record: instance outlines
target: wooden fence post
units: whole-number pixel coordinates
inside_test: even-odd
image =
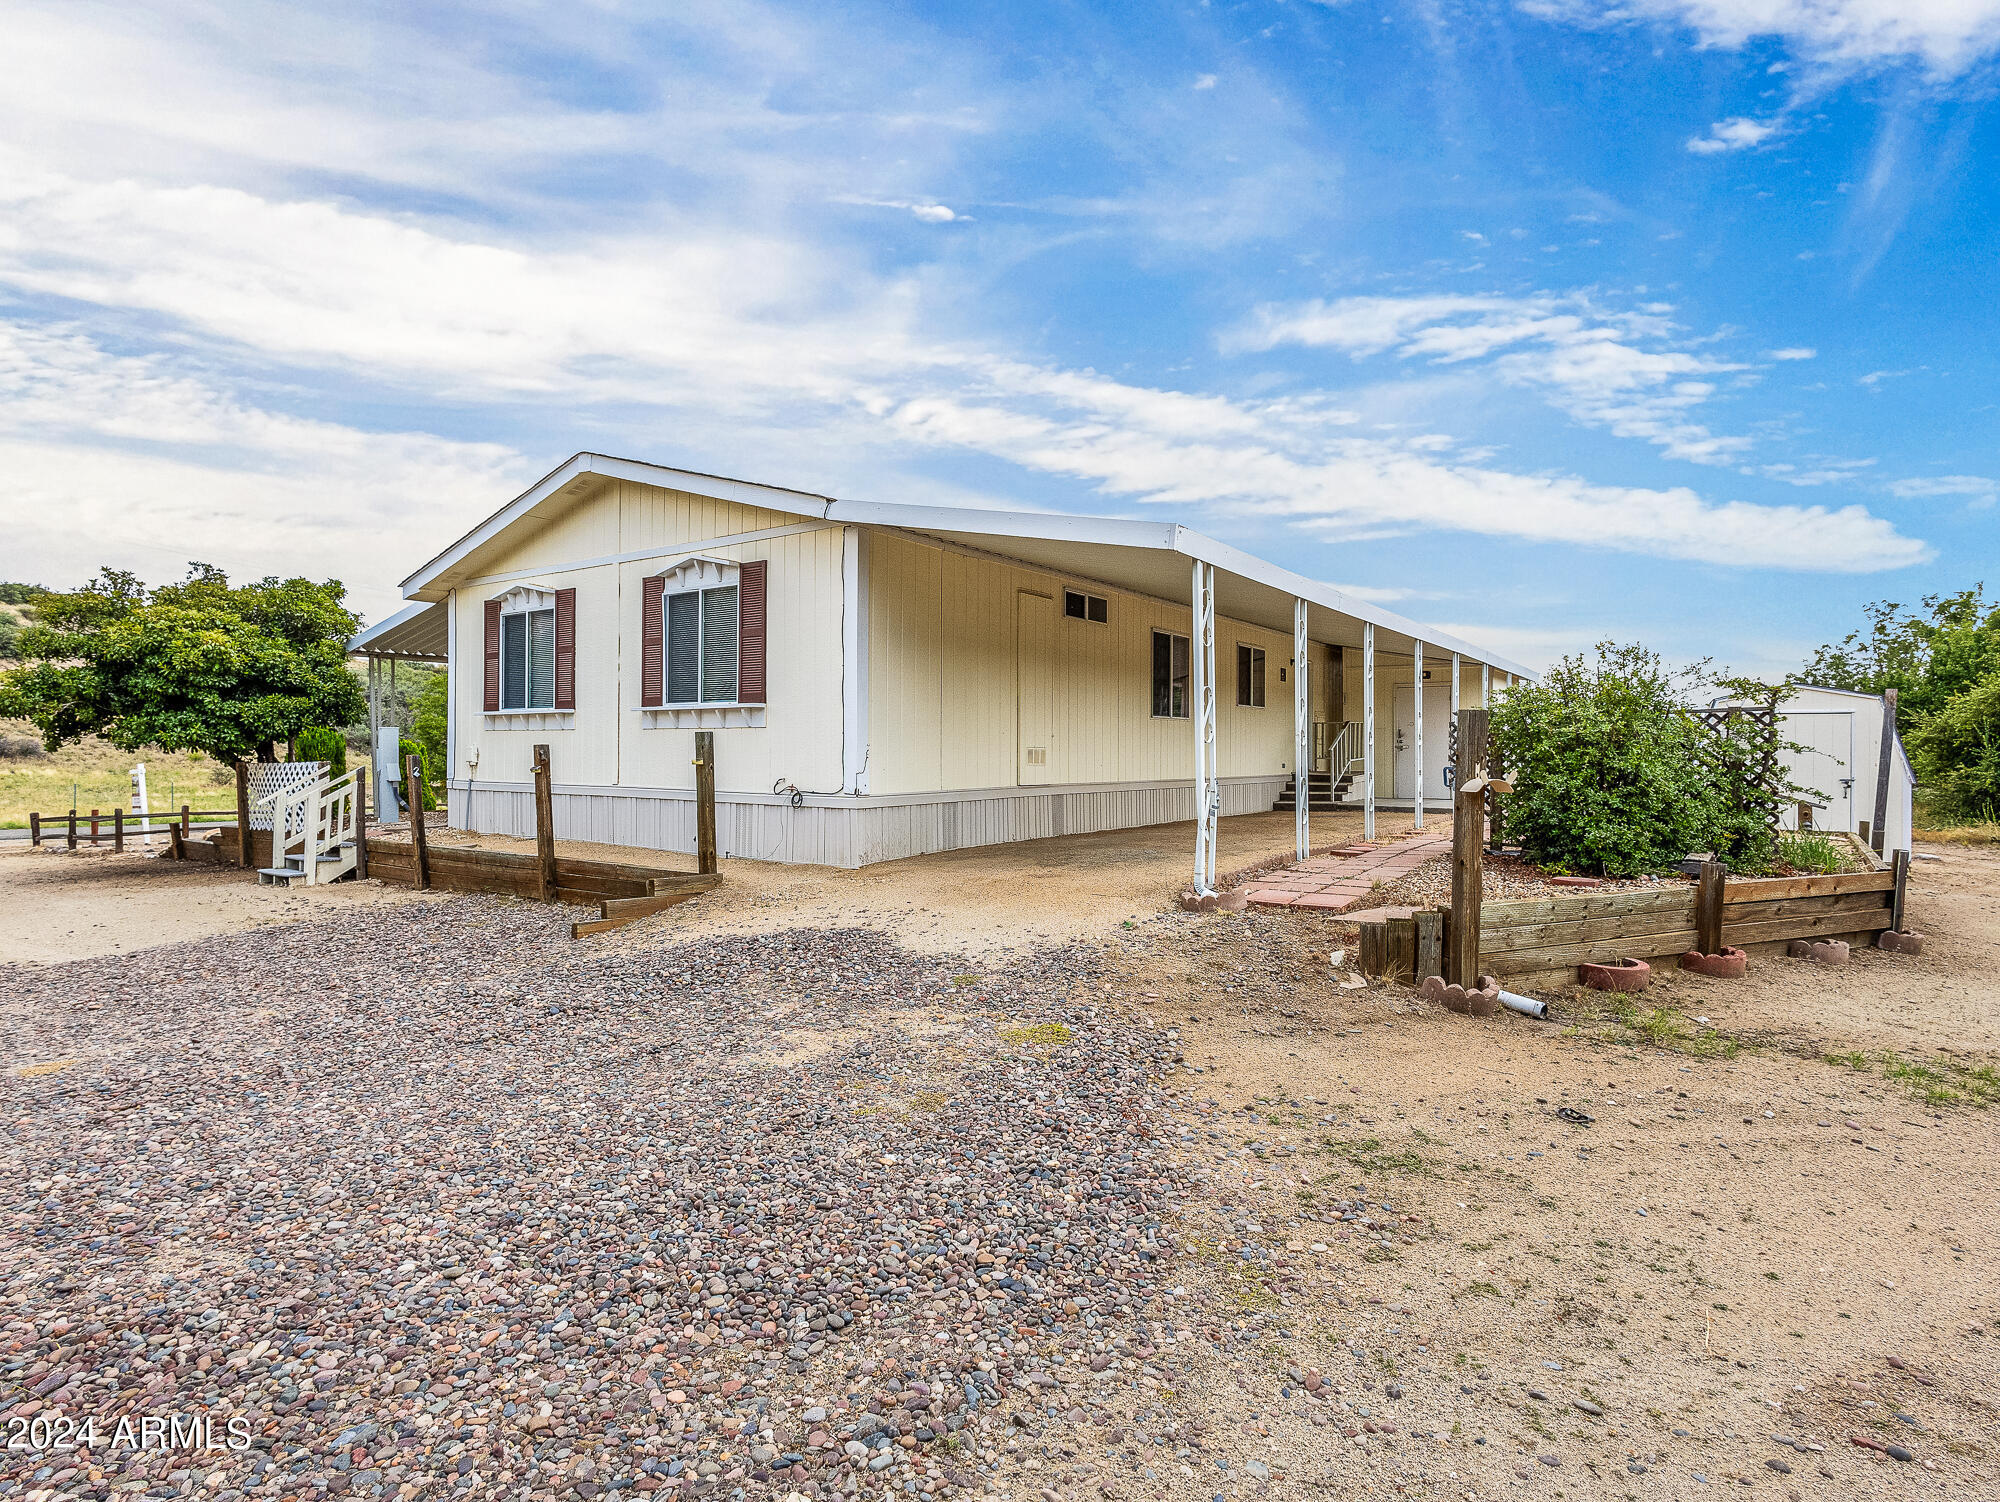
[[[699,874],[715,874],[719,868],[716,830],[714,737],[712,731],[697,731],[695,737],[696,795],[697,810],[697,857]]]
[[[1479,976],[1479,933],[1483,876],[1482,867],[1486,796],[1482,778],[1474,778],[1472,787],[1462,785],[1455,789],[1452,878],[1452,925],[1449,943],[1449,971],[1445,979],[1470,989],[1477,988]]]
[[[92,808],[90,818],[90,842],[94,849],[100,842],[100,809]]]
[[[67,847],[69,851],[74,852],[78,846],[78,816],[74,805],[68,814]]]
[[[1911,851],[1899,849],[1893,853],[1892,868],[1894,883],[1891,907],[1891,923],[1894,930],[1899,933],[1906,932],[1906,890],[1911,861]]]
[[[421,763],[418,755],[412,754],[406,758],[405,769],[412,835],[415,872],[415,885],[418,890],[427,890],[430,885],[427,838],[424,816],[424,801]]]
[[[31,838],[31,846],[38,849],[41,841],[40,814],[30,811],[29,818],[29,823]]]
[[[1719,955],[1723,947],[1723,922],[1726,876],[1726,869],[1721,862],[1712,857],[1702,863],[1698,877],[1695,912],[1696,926],[1696,950],[1703,955]]]
[[[236,796],[239,842],[239,867],[247,869],[253,865],[251,828],[250,824],[249,769],[246,761],[240,758],[236,761]]]
[[[125,841],[124,834],[124,810],[120,808],[114,810],[113,819],[114,831],[113,835],[114,853],[123,854]]]
[[[540,900],[550,902],[555,901],[557,881],[549,746],[545,743],[533,746],[534,807],[536,824],[537,894]]]
[[[180,826],[170,821],[167,827],[169,842],[169,857],[176,861],[185,861],[184,840]]]
[[[1415,936],[1413,982],[1420,984],[1431,976],[1443,976],[1443,939],[1448,910],[1428,908],[1419,910],[1414,915]]]
[[[190,827],[191,805],[183,804],[181,808],[180,819],[180,832],[183,840],[191,833]]]

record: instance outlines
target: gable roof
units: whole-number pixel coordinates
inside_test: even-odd
[[[1521,664],[1266,561],[1175,522],[855,501],[587,452],[577,453],[401,581],[405,598],[438,600],[468,572],[475,555],[515,526],[584,500],[600,479],[616,479],[692,493],[827,523],[896,529],[1014,558],[1084,581],[1094,581],[1167,600],[1187,601],[1193,561],[1207,562],[1217,569],[1217,607],[1220,615],[1290,633],[1293,598],[1306,599],[1313,639],[1359,646],[1363,624],[1376,626],[1378,651],[1407,654],[1419,640],[1429,652],[1455,653],[1524,678],[1540,676]]]

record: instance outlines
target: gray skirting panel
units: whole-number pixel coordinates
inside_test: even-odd
[[[809,801],[796,809],[782,800],[717,795],[717,840],[723,857],[852,868],[908,856],[1033,839],[1193,820],[1195,799],[1191,782],[984,790],[958,795]],[[552,796],[558,838],[692,853],[696,815],[691,792],[557,787]],[[527,837],[534,835],[533,793],[527,785],[454,784],[448,791],[452,825],[469,831]],[[1223,780],[1221,813],[1226,816],[1268,811],[1288,782],[1285,775]]]

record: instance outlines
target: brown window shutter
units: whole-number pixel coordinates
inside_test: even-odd
[[[484,708],[486,712],[497,712],[500,708],[501,675],[500,648],[502,601],[495,599],[484,602]]]
[[[742,563],[739,573],[739,663],[738,702],[763,705],[767,699],[767,561]]]
[[[663,610],[664,574],[642,579],[640,593],[642,617],[641,649],[641,706],[660,707],[664,698],[664,627]]]
[[[559,710],[575,710],[575,588],[564,588],[555,591],[555,607],[554,709]]]

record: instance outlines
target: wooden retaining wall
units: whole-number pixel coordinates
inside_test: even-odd
[[[557,857],[555,901],[596,906],[608,899],[642,898],[713,887],[717,879],[692,873]],[[475,850],[433,845],[427,851],[430,886],[441,890],[496,893],[535,897],[538,893],[537,857],[527,853]],[[414,850],[410,842],[386,840],[378,836],[368,843],[369,876],[414,887],[416,879]]]
[[[1676,885],[1659,891],[1623,892],[1483,904],[1479,924],[1479,969],[1503,980],[1574,978],[1576,965],[1632,958],[1656,962],[1674,958],[1697,946],[1696,887]],[[1779,952],[1794,939],[1847,939],[1850,943],[1872,944],[1879,933],[1896,925],[1901,869],[1831,875],[1728,880],[1722,893],[1721,942],[1753,954]]]

